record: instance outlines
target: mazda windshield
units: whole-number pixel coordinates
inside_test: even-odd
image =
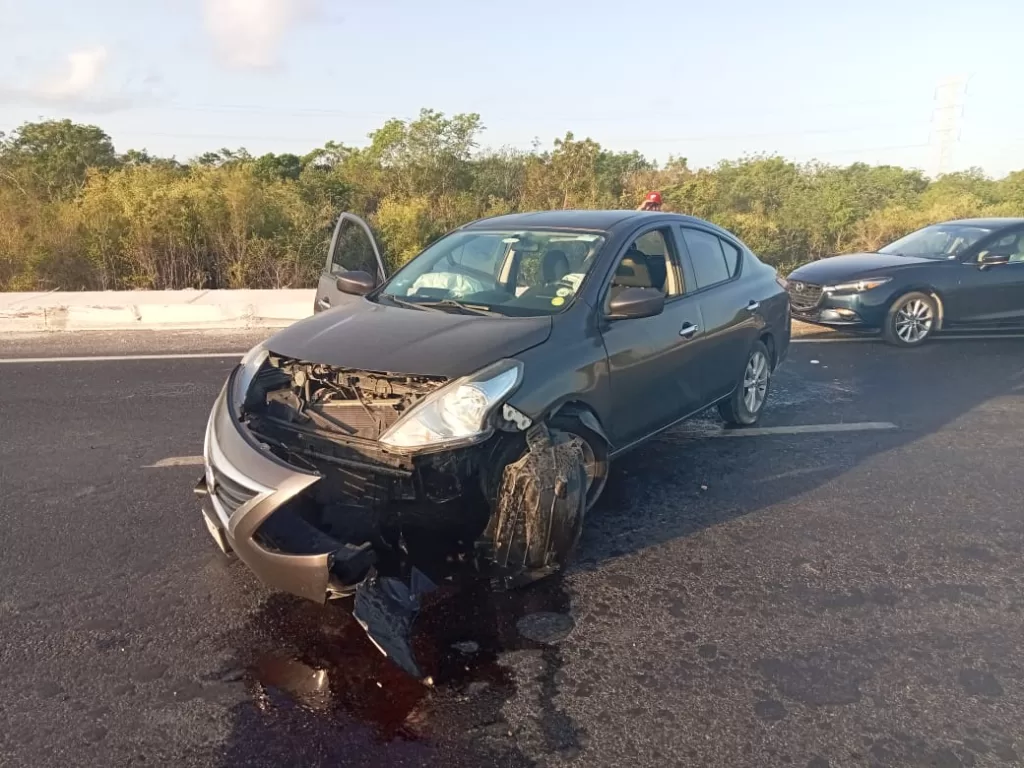
[[[461,230],[439,240],[398,271],[374,298],[379,302],[416,309],[526,317],[556,314],[572,304],[606,240],[600,233],[563,232],[539,230],[500,231]]]
[[[880,253],[890,255],[920,257],[938,259],[948,259],[955,258],[965,250],[993,231],[982,227],[959,224],[939,224],[916,231],[880,249]]]

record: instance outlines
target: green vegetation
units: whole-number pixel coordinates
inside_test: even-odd
[[[101,128],[61,121],[26,124],[0,140],[0,290],[295,287],[312,285],[324,261],[333,223],[343,209],[363,215],[377,231],[392,267],[406,261],[432,240],[468,220],[512,211],[563,208],[635,208],[648,190],[661,189],[668,209],[706,218],[738,233],[757,254],[784,271],[799,263],[843,251],[873,249],[929,222],[978,215],[1024,215],[1024,170],[997,181],[976,170],[928,180],[919,172],[890,166],[794,164],[775,156],[750,157],[695,171],[679,158],[660,167],[637,153],[609,152],[590,139],[580,140],[569,134],[555,142],[553,151],[480,150],[477,143],[483,128],[478,114],[447,116],[426,110],[414,121],[392,120],[370,135],[370,144],[359,149],[330,143],[302,157],[288,154],[253,157],[243,150],[207,153],[186,164],[133,150],[119,156]]]

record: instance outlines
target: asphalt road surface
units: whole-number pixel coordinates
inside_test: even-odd
[[[776,379],[762,433],[722,437],[711,417],[668,434],[618,463],[604,500],[589,518],[577,563],[566,575],[510,596],[469,589],[431,601],[416,626],[417,656],[438,683],[433,690],[407,679],[371,646],[342,603],[321,607],[265,590],[243,566],[220,556],[202,524],[192,492],[207,412],[234,359],[255,338],[124,336],[0,340],[0,358],[230,352],[234,357],[0,363],[0,766],[452,765],[457,766],[989,766],[1021,764],[1024,754],[1024,580],[1024,340],[941,341],[908,353],[871,342],[798,344]]]

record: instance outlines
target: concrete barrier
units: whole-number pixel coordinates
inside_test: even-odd
[[[277,290],[140,291],[0,293],[0,333],[28,333],[118,330],[202,330],[280,328],[313,314],[315,289],[281,289]],[[794,321],[793,336],[830,335],[828,331]]]
[[[0,332],[49,332],[95,330],[185,330],[270,328],[283,327],[312,314],[315,290],[311,289],[283,289],[278,290],[145,291],[101,292],[0,293]]]

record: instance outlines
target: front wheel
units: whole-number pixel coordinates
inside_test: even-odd
[[[548,423],[551,428],[567,434],[573,439],[578,440],[583,456],[587,487],[586,494],[586,510],[591,510],[601,496],[608,481],[610,460],[608,445],[599,434],[585,425],[580,419],[570,415],[557,415]]]
[[[763,342],[757,341],[750,350],[742,374],[735,391],[728,399],[721,402],[718,407],[721,417],[729,426],[752,426],[759,420],[769,393],[771,382],[771,360],[769,351]]]
[[[938,311],[935,299],[925,293],[913,292],[901,297],[894,302],[887,315],[883,331],[883,338],[890,344],[901,347],[909,347],[918,346],[930,338],[937,325]]]

